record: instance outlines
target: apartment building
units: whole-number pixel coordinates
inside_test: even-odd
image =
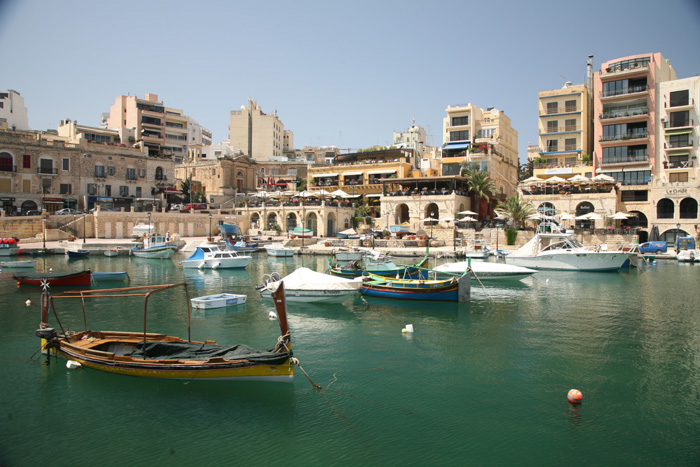
[[[262,111],[261,107],[255,101],[250,99],[247,106],[241,106],[241,110],[230,111],[229,140],[231,145],[241,150],[254,160],[267,161],[274,157],[281,157],[285,152],[293,148],[294,141],[292,132],[284,129],[284,125],[278,117],[277,111],[269,115]]]
[[[533,175],[545,179],[555,175],[563,178],[567,178],[577,175],[592,177],[593,165],[591,160],[592,146],[590,95],[587,84],[574,85],[568,81],[562,89],[548,90],[539,92],[538,101],[538,137],[539,145],[535,161]]]
[[[0,92],[0,129],[21,130],[28,130],[28,114],[27,109],[24,104],[24,98],[15,90],[9,89]]]
[[[413,125],[404,132],[393,132],[393,146],[412,148],[416,150],[418,157],[422,157],[425,150],[426,138],[427,137],[425,129],[420,126],[415,125],[415,118],[413,124]]]
[[[512,128],[510,119],[503,111],[490,107],[484,110],[470,103],[465,105],[447,106],[446,111],[447,115],[443,120],[442,175],[459,175],[465,164],[470,170],[487,172],[503,198],[517,195],[518,165],[518,132]]]

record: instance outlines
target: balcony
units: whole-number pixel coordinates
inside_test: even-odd
[[[614,157],[603,157],[602,161],[602,165],[628,164],[636,164],[648,162],[648,158],[647,155],[642,155],[638,156]]]
[[[694,126],[694,119],[675,119],[671,122],[664,122],[664,128],[668,134],[670,130],[677,129],[681,129]]]
[[[668,102],[664,102],[664,108],[668,108],[668,109],[673,111],[684,110],[689,110],[694,108],[694,98],[690,98],[681,102],[674,102],[670,103]]]
[[[687,141],[683,141],[665,142],[664,147],[667,151],[688,150],[692,149],[694,146],[693,140],[688,139]]]
[[[17,166],[13,165],[0,165],[0,172],[13,172],[13,173],[17,171]]]
[[[622,110],[615,110],[605,111],[599,115],[601,120],[611,119],[626,118],[642,116],[648,116],[648,107],[637,107],[635,108],[630,108]]]
[[[57,168],[49,167],[37,167],[37,174],[46,175],[56,175],[58,174],[58,170]]]
[[[604,91],[600,91],[599,95],[601,99],[606,98],[610,98],[629,95],[634,94],[646,92],[648,91],[648,85],[637,85],[635,86],[631,86],[621,89],[617,89]]]
[[[647,139],[648,135],[647,129],[629,132],[622,134],[610,135],[601,137],[599,140],[602,143],[608,142],[625,141],[640,139]]]

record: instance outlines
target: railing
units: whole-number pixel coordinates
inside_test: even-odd
[[[629,163],[648,162],[648,158],[645,154],[644,156],[622,157],[603,157],[602,164],[610,164]]]
[[[644,115],[648,115],[648,108],[644,107],[638,108],[633,108],[622,110],[607,111],[600,114],[600,118],[603,119],[618,118],[639,116]]]
[[[687,140],[689,141],[684,141],[674,142],[664,143],[664,147],[667,149],[682,148],[695,146],[692,140]]]
[[[15,172],[17,171],[17,167],[14,165],[0,165],[0,172]]]
[[[648,85],[639,85],[637,86],[630,86],[626,88],[621,89],[605,90],[601,91],[600,97],[611,97],[636,93],[642,92],[646,92],[648,89]]]
[[[600,142],[613,141],[628,140],[633,139],[648,138],[648,133],[646,129],[642,131],[637,131],[629,132],[622,134],[604,136],[599,139]]]
[[[58,170],[57,168],[43,167],[37,167],[37,174],[47,174],[56,175],[58,174]]]
[[[694,125],[694,121],[695,120],[686,118],[681,120],[675,119],[673,122],[669,121],[668,122],[664,122],[664,128],[667,129],[674,128],[678,128],[692,126]]]
[[[584,162],[580,161],[575,164],[569,164],[547,163],[534,163],[534,169],[562,168],[586,167],[592,167],[592,162]]]
[[[681,104],[677,103],[673,104],[674,103],[670,103],[664,102],[664,108],[671,107],[669,108],[682,107],[694,105],[694,98],[689,98],[687,102]]]

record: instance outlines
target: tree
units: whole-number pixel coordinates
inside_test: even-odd
[[[536,213],[536,209],[528,202],[516,196],[514,196],[503,202],[499,203],[495,210],[498,215],[507,219],[508,219],[515,229],[519,229],[521,224],[524,224],[528,217]]]
[[[365,223],[371,225],[373,224],[373,219],[370,214],[371,212],[370,207],[366,205],[361,205],[356,208],[354,218],[354,226],[357,227],[361,223]]]
[[[535,160],[531,159],[525,163],[519,165],[518,180],[522,181],[533,176],[534,172],[534,166]]]
[[[476,200],[477,208],[477,212],[480,213],[480,202],[483,198],[488,202],[491,197],[495,196],[496,190],[496,185],[490,178],[486,172],[474,172],[468,175],[468,179],[467,184],[471,193],[473,194]]]

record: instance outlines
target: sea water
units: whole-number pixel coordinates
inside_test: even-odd
[[[308,378],[298,368],[294,383],[164,381],[108,374],[88,369],[69,370],[61,359],[46,366],[38,351],[39,289],[15,285],[10,268],[0,272],[0,354],[2,358],[0,433],[0,464],[11,466],[64,465],[532,465],[698,465],[700,461],[700,265],[661,261],[645,268],[606,273],[540,272],[522,281],[482,286],[473,281],[470,303],[407,302],[384,299],[350,299],[339,305],[288,303],[294,352]],[[153,260],[130,257],[90,257],[76,261],[53,255],[38,260],[36,270],[128,271],[131,285],[186,282],[189,298],[223,292],[248,294],[246,305],[210,310],[192,310],[191,335],[194,340],[213,339],[223,344],[244,343],[257,348],[273,348],[279,333],[278,323],[268,317],[273,302],[261,299],[255,289],[265,275],[276,271],[283,276],[302,266],[324,271],[326,257],[271,258],[260,252],[245,270],[184,270],[177,264],[187,256],[180,252],[171,260]],[[123,299],[86,306],[89,329],[142,331],[143,305],[141,300]],[[187,337],[185,291],[177,291],[163,298],[152,297],[148,317],[148,331]],[[82,308],[57,304],[62,325],[74,330],[83,330]],[[583,402],[575,407],[565,397],[572,387],[583,392]],[[410,323],[415,332],[401,332]]]

